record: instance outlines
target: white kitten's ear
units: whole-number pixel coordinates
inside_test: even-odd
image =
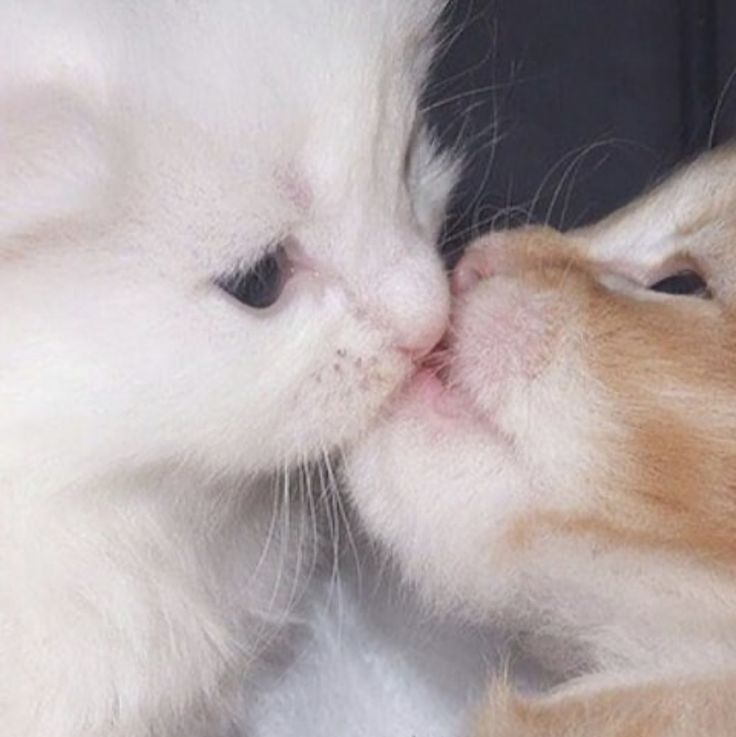
[[[103,138],[102,127],[84,101],[62,90],[42,86],[0,93],[0,237],[25,234],[53,221],[73,216],[98,202],[106,189],[109,172],[107,145]]]

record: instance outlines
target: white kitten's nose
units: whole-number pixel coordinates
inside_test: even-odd
[[[413,332],[404,336],[399,336],[397,342],[399,349],[409,355],[412,360],[420,360],[432,351],[442,339],[446,331],[446,322],[442,320],[427,325],[423,331],[419,332]]]
[[[449,316],[449,293],[448,282],[443,270],[439,264],[431,261],[427,264],[418,264],[411,268],[395,268],[382,279],[378,289],[380,293],[381,310],[393,333],[396,346],[415,359],[420,359],[431,351],[443,337],[447,328]]]

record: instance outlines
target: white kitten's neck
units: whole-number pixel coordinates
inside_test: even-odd
[[[208,689],[222,692],[216,707],[225,710],[230,695],[222,683],[232,681],[234,690],[274,636],[287,623],[305,582],[299,574],[311,557],[298,555],[313,529],[292,498],[287,527],[285,498],[273,493],[271,478],[234,483],[232,479],[207,479],[186,470],[164,473],[158,468],[131,478],[119,477],[59,488],[55,494],[28,494],[16,483],[11,494],[2,494],[3,519],[14,521],[3,530],[0,552],[5,565],[0,582],[0,610],[9,613],[4,622],[3,657],[21,664],[22,673],[0,668],[0,694],[10,694],[9,703],[28,704],[31,690],[52,682],[70,682],[69,694],[85,692],[89,708],[106,714],[121,706],[121,735],[140,734],[125,722],[125,714],[141,716],[161,708],[186,716]],[[70,705],[64,699],[49,705],[48,723],[57,729]],[[73,674],[68,673],[71,661],[77,663]]]

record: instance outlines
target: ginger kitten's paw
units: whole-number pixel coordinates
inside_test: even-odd
[[[736,683],[733,678],[710,680],[644,684],[575,691],[544,698],[530,699],[515,693],[504,684],[494,686],[471,737],[732,737],[736,732],[736,710],[732,697]]]
[[[497,688],[489,699],[476,725],[472,737],[674,737],[675,733],[668,730],[670,720],[657,714],[643,712],[624,722],[614,713],[608,713],[599,705],[581,700],[566,700],[528,699],[503,688]]]

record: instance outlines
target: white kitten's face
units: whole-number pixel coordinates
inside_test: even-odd
[[[444,330],[448,302],[444,276],[433,244],[450,180],[417,133],[416,106],[426,62],[416,43],[434,13],[428,2],[413,10],[366,9],[363,2],[315,5],[310,15],[286,0],[260,11],[273,43],[249,48],[247,38],[260,39],[256,19],[243,18],[246,40],[229,47],[238,30],[224,26],[190,31],[197,51],[196,32],[222,32],[222,44],[210,43],[192,66],[179,36],[171,43],[183,56],[171,59],[157,47],[131,54],[132,73],[122,73],[116,60],[105,72],[106,102],[100,103],[95,90],[77,97],[51,84],[31,93],[19,84],[0,99],[0,118],[7,134],[0,144],[22,164],[0,168],[0,194],[15,206],[0,209],[0,345],[3,413],[0,432],[8,469],[39,457],[38,473],[93,473],[122,464],[142,467],[197,459],[212,467],[258,472],[314,456],[354,437],[410,372],[415,356],[429,349]],[[177,97],[174,86],[191,71],[193,88]],[[160,96],[145,74],[148,68],[161,68]],[[217,89],[220,71],[240,83]],[[202,63],[211,75],[197,82]]]

